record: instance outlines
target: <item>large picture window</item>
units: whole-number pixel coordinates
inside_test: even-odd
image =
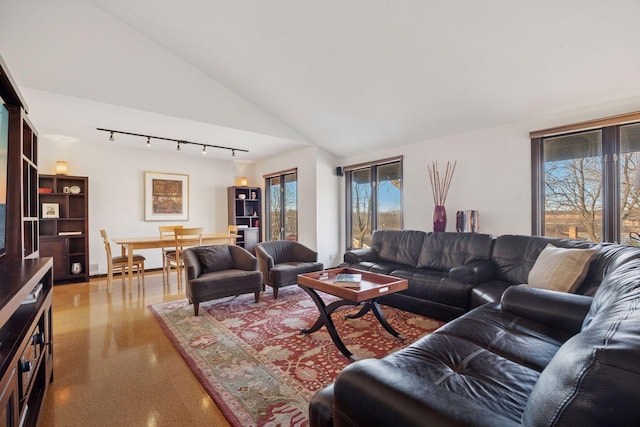
[[[265,180],[267,216],[266,240],[284,240],[297,241],[297,170],[291,170],[277,173],[273,175],[265,176]]]
[[[640,121],[629,123],[629,116],[624,116],[618,121],[605,119],[603,125],[584,125],[588,130],[571,130],[567,132],[547,131],[532,138],[533,204],[533,234],[544,235],[553,237],[590,240],[596,242],[606,241],[640,245],[640,156]]]
[[[372,231],[379,229],[402,229],[402,158],[394,158],[345,168],[346,186],[347,228],[347,249],[369,247]]]

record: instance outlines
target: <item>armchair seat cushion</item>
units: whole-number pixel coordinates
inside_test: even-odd
[[[204,273],[197,278],[189,281],[191,289],[191,295],[193,299],[202,301],[214,299],[231,295],[260,292],[262,289],[262,279],[260,271],[250,271],[235,269]]]
[[[292,284],[297,284],[297,275],[322,270],[323,268],[323,264],[319,262],[297,262],[285,262],[274,266],[270,271],[271,279],[272,283],[277,283],[281,285]]]

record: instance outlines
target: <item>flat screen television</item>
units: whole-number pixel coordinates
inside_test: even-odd
[[[5,256],[7,246],[6,235],[7,213],[6,205],[7,203],[7,188],[8,166],[8,161],[9,113],[6,107],[0,98],[0,257]]]

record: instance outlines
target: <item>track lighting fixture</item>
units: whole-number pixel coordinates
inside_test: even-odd
[[[202,154],[205,155],[207,147],[221,149],[230,150],[232,154],[232,158],[236,156],[236,151],[243,152],[249,152],[248,150],[236,148],[215,145],[176,139],[142,134],[128,132],[108,129],[101,128],[97,128],[98,131],[110,132],[109,141],[114,141],[114,133],[142,137],[147,139],[146,146],[151,147],[151,138],[158,140],[168,141],[177,143],[177,151],[181,151],[181,144],[190,145],[202,146]]]

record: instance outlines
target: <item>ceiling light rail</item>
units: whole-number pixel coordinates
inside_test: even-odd
[[[211,148],[222,149],[231,151],[232,157],[235,157],[236,152],[244,152],[248,153],[249,151],[245,149],[235,148],[216,145],[202,143],[176,139],[156,136],[109,129],[101,128],[95,128],[99,131],[109,132],[109,141],[114,141],[114,134],[121,134],[146,138],[146,146],[151,147],[151,139],[156,140],[172,142],[177,144],[176,148],[179,152],[181,149],[181,145],[194,145],[202,147],[202,154],[206,156],[206,149]]]

